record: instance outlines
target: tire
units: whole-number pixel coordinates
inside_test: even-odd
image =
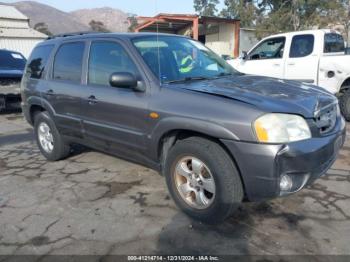
[[[345,87],[345,89],[342,93],[342,94],[339,98],[339,104],[341,112],[345,119],[349,122],[350,120],[350,85],[349,87]]]
[[[241,203],[243,198],[243,188],[239,173],[233,161],[223,148],[218,144],[210,140],[198,137],[192,137],[179,141],[169,150],[164,167],[164,173],[169,191],[174,201],[182,211],[192,218],[210,224],[216,224],[223,221],[236,210]],[[180,174],[183,170],[192,171],[191,179],[185,178]],[[192,179],[196,174],[198,169],[193,166],[199,166],[201,162],[201,173],[198,178]],[[203,199],[206,201],[199,201],[203,206],[197,204],[196,199]],[[180,188],[185,188],[186,193],[181,193]],[[198,182],[193,180],[204,178]],[[202,182],[202,187],[197,183]],[[211,185],[214,181],[214,187]],[[198,198],[196,196],[203,196]]]
[[[66,144],[59,133],[53,121],[50,117],[48,113],[44,111],[44,112],[37,113],[34,117],[34,131],[37,144],[42,154],[47,160],[52,161],[57,161],[65,158],[69,155],[70,149],[69,145]],[[49,128],[49,135],[44,136],[49,137],[52,142],[48,143],[40,142],[44,139],[40,139],[43,137],[42,127],[46,130]]]

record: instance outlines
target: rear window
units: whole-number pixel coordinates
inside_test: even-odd
[[[82,42],[76,42],[72,43],[62,44],[57,52],[55,57],[53,73],[53,78],[56,80],[62,80],[66,81],[77,82],[77,83],[81,81],[82,68],[82,64],[85,44]]]
[[[28,64],[26,71],[26,74],[29,74],[29,77],[32,78],[37,79],[41,79],[51,52],[53,50],[54,46],[55,45],[42,45],[44,46],[39,46],[34,49],[29,59]]]
[[[0,69],[5,70],[23,70],[25,66],[26,62],[26,60],[22,54],[16,52],[6,51],[0,50]]]
[[[325,34],[324,45],[324,53],[329,53],[344,52],[345,50],[345,46],[343,37],[339,34],[335,33],[327,33],[329,34]]]
[[[295,36],[292,38],[292,42],[290,50],[290,54],[289,57],[292,58],[296,58],[305,57],[309,55],[313,52],[314,46],[314,36],[310,34],[305,34],[307,35],[299,35]]]

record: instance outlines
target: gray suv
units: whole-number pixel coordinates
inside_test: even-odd
[[[345,122],[340,114],[336,97],[321,88],[296,82],[249,75],[239,74],[221,58],[200,43],[189,38],[172,35],[144,34],[88,34],[56,36],[39,44],[33,51],[27,64],[21,87],[23,111],[28,122],[34,126],[35,134],[40,151],[50,162],[68,157],[72,143],[82,144],[95,149],[116,155],[159,171],[165,177],[170,194],[178,206],[191,217],[209,223],[217,223],[224,220],[244,201],[259,201],[297,192],[325,173],[335,160],[345,140]]]

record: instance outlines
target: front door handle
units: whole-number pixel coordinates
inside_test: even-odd
[[[47,90],[45,94],[49,96],[54,94],[54,91],[51,89],[48,90],[48,92]]]
[[[88,97],[88,101],[89,105],[95,105],[98,101],[94,95],[92,95]]]

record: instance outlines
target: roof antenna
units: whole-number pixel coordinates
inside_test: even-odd
[[[161,71],[160,58],[160,54],[159,37],[159,29],[158,20],[156,20],[156,27],[157,49],[158,66],[158,73],[160,85],[162,84],[161,77]],[[159,1],[155,0],[155,5],[156,17],[158,14],[158,2]]]

